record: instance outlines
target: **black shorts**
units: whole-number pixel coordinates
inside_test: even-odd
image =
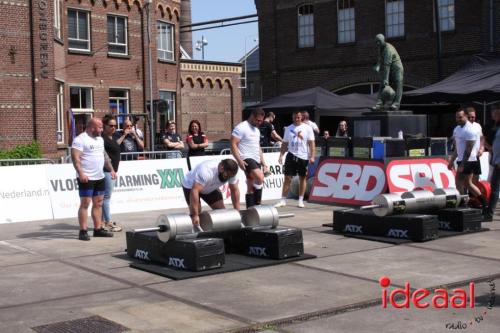
[[[219,190],[215,190],[207,194],[200,193],[200,198],[204,200],[208,205],[211,205],[218,201],[223,200],[222,194]],[[191,189],[186,189],[188,188],[183,187],[183,191],[184,193],[185,199],[188,205],[190,204],[190,197]]]
[[[87,183],[83,183],[77,178],[78,185],[79,189],[79,195],[81,198],[84,197],[93,197],[100,196],[105,194],[105,178],[103,178],[99,180],[88,180],[88,182]]]
[[[261,164],[254,160],[250,158],[248,158],[243,161],[247,163],[247,165],[245,169],[245,174],[248,178],[250,176],[251,172],[255,169],[259,169],[261,168]]]
[[[480,162],[478,161],[469,161],[464,163],[464,169],[462,173],[460,174],[468,175],[472,174],[476,175],[480,175],[481,173],[481,169]],[[459,167],[463,162],[461,161],[456,163]]]
[[[284,174],[287,176],[294,176],[297,174],[302,177],[305,177],[307,172],[308,160],[301,159],[289,152],[286,157],[284,165]]]

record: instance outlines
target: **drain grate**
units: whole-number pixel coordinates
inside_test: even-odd
[[[33,327],[33,330],[39,333],[120,333],[130,330],[123,326],[99,316],[92,316],[90,317],[74,320],[59,322],[41,326]]]

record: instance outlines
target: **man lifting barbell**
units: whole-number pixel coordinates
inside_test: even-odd
[[[238,165],[233,159],[225,159],[221,161],[213,160],[204,161],[199,164],[186,175],[182,183],[185,198],[188,205],[192,222],[194,226],[199,226],[200,222],[199,214],[201,213],[201,203],[200,198],[204,200],[212,209],[225,209],[222,193],[220,192],[219,188],[228,182],[231,195],[231,199],[233,206],[236,210],[240,210],[240,194],[238,184],[238,180],[236,177],[238,170]]]

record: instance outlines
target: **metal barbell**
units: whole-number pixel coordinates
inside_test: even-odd
[[[444,189],[437,189],[433,192],[426,190],[419,190],[407,192],[401,194],[391,193],[378,195],[373,200],[371,205],[361,207],[362,210],[371,209],[375,215],[383,217],[384,216],[401,214],[406,213],[417,213],[425,211],[433,211],[446,208],[455,208],[466,202],[468,195],[461,195],[457,189],[451,188],[446,188]]]
[[[161,214],[157,219],[157,227],[134,229],[133,232],[138,233],[156,231],[159,241],[166,242],[176,239],[180,236],[199,235],[204,232],[208,233],[233,231],[248,227],[258,227],[275,228],[278,226],[280,218],[294,217],[293,213],[279,215],[277,209],[272,206],[266,205],[258,205],[245,210],[239,211],[235,209],[224,209],[207,211],[200,213],[200,225],[197,229],[193,226],[191,218],[188,214],[183,213],[171,214]]]

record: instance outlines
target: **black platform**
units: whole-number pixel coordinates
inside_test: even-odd
[[[421,134],[425,136],[427,135],[427,115],[414,114],[410,111],[404,110],[397,110],[399,111],[375,112],[370,112],[364,113],[362,117],[352,117],[348,119],[351,123],[350,127],[354,130],[354,137],[375,137],[379,136],[388,137],[398,137],[398,133],[401,129],[404,135],[412,135]]]
[[[308,254],[304,254],[298,257],[294,257],[290,258],[277,260],[253,257],[236,254],[226,254],[224,266],[215,269],[195,272],[196,271],[186,271],[155,264],[132,259],[126,256],[119,256],[132,262],[129,267],[134,268],[158,275],[175,280],[180,280],[224,273],[244,270],[275,265],[316,258],[316,256]]]

